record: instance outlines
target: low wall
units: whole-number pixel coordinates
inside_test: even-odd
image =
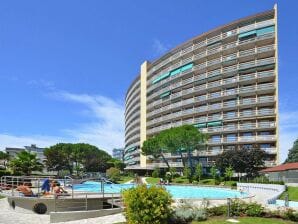
[[[50,215],[50,221],[51,223],[64,222],[83,219],[93,218],[110,215],[119,213],[123,212],[121,208],[114,208],[112,209],[97,210],[89,211],[83,211],[63,212],[51,212]]]
[[[250,194],[254,194],[259,197],[256,198],[262,199],[262,202],[268,204],[274,204],[276,200],[286,189],[285,185],[267,184],[247,183],[237,183],[237,190],[244,191]]]
[[[95,210],[102,209],[104,200],[103,199],[93,198],[88,198],[87,205],[87,209],[86,206],[86,199],[84,198],[78,198],[70,199],[72,198],[64,199],[60,199],[56,201],[55,199],[51,198],[41,198],[19,197],[8,197],[7,199],[10,206],[23,208],[31,211],[34,212],[34,207],[35,207],[39,204],[43,204],[46,208],[46,214],[48,214],[56,210],[57,211],[73,211],[86,210],[84,209],[91,210]]]

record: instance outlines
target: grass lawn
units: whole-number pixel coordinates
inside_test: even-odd
[[[298,201],[298,187],[293,187],[289,186],[287,189],[287,192],[285,192],[281,195],[280,199],[284,199],[286,193],[290,194],[289,195],[289,200],[296,201]]]
[[[131,180],[133,180],[133,178],[129,176],[121,176],[121,178],[118,182],[117,180],[117,183],[122,184],[127,182]]]
[[[183,177],[180,177],[174,178],[172,182],[174,183],[183,184],[189,184],[189,182],[187,178],[182,176]]]
[[[242,217],[236,220],[239,220],[239,223],[244,224],[294,224],[294,222],[282,220],[283,219],[272,219],[266,218],[248,217]],[[200,222],[192,222],[192,224],[230,224],[231,222],[224,221],[228,218],[224,217],[219,217],[221,218],[210,218],[206,221]]]
[[[146,180],[148,184],[155,184],[159,183],[160,178],[148,177],[147,176]]]

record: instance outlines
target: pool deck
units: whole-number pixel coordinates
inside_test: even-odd
[[[20,208],[16,208],[16,210],[13,210],[9,205],[6,198],[2,199],[0,199],[0,224],[49,224],[50,222],[50,216],[48,215],[40,215],[36,214],[31,211],[24,209]],[[125,218],[123,214],[115,214],[117,215],[112,215],[103,217],[93,218],[81,220],[66,222],[60,222],[60,224],[95,224],[111,224],[125,221]]]

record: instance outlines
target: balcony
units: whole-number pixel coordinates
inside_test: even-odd
[[[275,148],[260,148],[263,150],[268,154],[277,154],[277,149]]]

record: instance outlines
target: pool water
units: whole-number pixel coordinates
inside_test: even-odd
[[[293,201],[289,201],[289,207],[298,208],[298,202]],[[276,201],[275,205],[280,206],[285,206],[285,201],[283,200],[276,200]]]
[[[167,190],[173,197],[175,199],[200,199],[204,198],[209,199],[217,199],[234,198],[238,198],[247,197],[248,195],[247,193],[239,192],[239,191],[221,188],[209,187],[187,186],[168,185],[164,186]],[[96,182],[89,181],[82,184],[74,185],[74,191],[95,192],[100,192],[100,183]],[[136,185],[130,184],[104,184],[104,191],[107,193],[120,193],[122,190],[131,188]]]

